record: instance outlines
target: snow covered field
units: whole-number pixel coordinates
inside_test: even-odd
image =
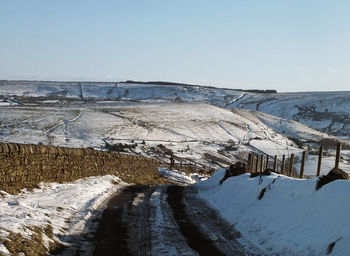
[[[136,146],[127,151],[136,154],[141,154],[169,162],[170,152],[174,154],[176,162],[193,163],[200,165],[218,168],[226,166],[246,156],[244,152],[252,151],[261,154],[277,155],[280,159],[284,153],[288,155],[292,153],[300,155],[301,150],[294,143],[286,137],[277,133],[278,129],[265,120],[259,121],[260,114],[237,109],[233,111],[205,104],[173,103],[115,103],[70,104],[66,106],[55,105],[45,106],[23,106],[0,108],[0,137],[1,141],[36,144],[40,143],[74,147],[93,147],[97,149],[102,149],[106,146],[106,142],[113,144],[121,143]],[[294,122],[297,125],[291,126],[282,124],[286,135],[297,134],[300,139],[312,138],[315,142],[329,136]],[[310,157],[307,164],[313,168],[307,174],[315,175],[314,167],[317,163],[317,158]],[[323,172],[329,172],[328,166],[334,161],[332,157],[325,158]],[[345,171],[349,169],[344,166]],[[348,159],[346,155],[344,161]]]
[[[328,248],[332,243],[336,243],[331,255],[348,255],[350,248],[350,231],[348,227],[348,214],[350,210],[350,181],[335,181],[315,191],[316,179],[306,180],[300,180],[274,174],[267,176],[250,178],[249,174],[228,178],[221,186],[219,182],[224,174],[224,170],[220,169],[210,179],[195,184],[199,191],[200,197],[204,199],[213,207],[219,211],[222,216],[238,230],[242,233],[243,238],[248,240],[266,252],[267,255],[327,255]],[[257,198],[265,187],[266,190],[261,200]]]
[[[135,145],[130,151],[158,158],[168,163],[171,151],[175,156],[177,162],[194,163],[214,167],[223,167],[236,161],[241,157],[239,152],[245,152],[249,150],[259,151],[261,145],[249,145],[251,140],[269,143],[269,148],[293,152],[298,150],[292,141],[270,129],[258,120],[252,121],[246,118],[243,113],[237,112],[205,104],[171,103],[115,103],[104,104],[93,103],[46,106],[24,106],[0,108],[0,141],[26,143],[39,143],[73,147],[93,147],[97,149],[102,149],[106,146],[106,142],[110,144],[121,144]]]
[[[303,124],[318,130],[338,136],[349,138],[350,126],[350,119],[349,115],[350,111],[350,92],[306,92],[284,93],[255,93],[210,87],[177,85],[141,84],[130,83],[80,82],[7,81],[0,81],[0,101],[13,104],[27,103],[25,97],[39,97],[36,102],[44,102],[48,105],[53,100],[59,99],[59,104],[64,104],[70,101],[86,101],[94,99],[100,102],[121,101],[166,102],[198,102],[205,103],[225,108],[240,108],[252,110],[258,110],[275,116],[297,121]]]
[[[342,101],[340,105],[332,104],[325,115],[316,117],[321,123],[328,118],[335,120],[334,113],[342,114],[348,111],[344,93],[306,93],[280,94],[252,93],[214,88],[178,85],[151,85],[123,83],[99,83],[31,82],[1,81],[0,86],[0,101],[5,104],[0,104],[0,140],[8,142],[47,144],[74,147],[91,147],[104,150],[107,142],[112,145],[125,144],[131,146],[125,150],[131,153],[154,157],[164,162],[169,162],[170,154],[174,154],[175,161],[190,164],[196,163],[200,168],[222,168],[246,156],[246,152],[252,151],[259,154],[277,155],[280,159],[283,154],[289,155],[292,153],[300,155],[302,150],[289,138],[296,139],[312,147],[314,151],[318,150],[318,143],[327,140],[334,140],[334,137],[313,129],[295,121],[277,116],[294,117],[281,113],[288,109],[300,118],[302,109],[311,113],[310,106],[317,104],[317,100],[322,100],[322,104],[328,104],[324,98],[329,97],[329,102]],[[306,175],[314,175],[317,159],[310,155],[307,165]],[[344,155],[342,166],[344,170],[349,171],[350,155]],[[322,173],[327,173],[332,162],[332,157],[326,157]],[[265,110],[264,106],[269,106],[265,112],[275,111],[276,116],[253,110],[249,111],[240,108]],[[274,101],[269,105],[264,101]],[[314,126],[322,130],[324,126]],[[236,106],[239,109],[229,109]],[[345,123],[343,131],[347,127]]]
[[[101,177],[93,177],[82,179],[72,183],[59,184],[55,183],[40,183],[41,188],[32,190],[32,192],[24,190],[19,195],[9,195],[1,190],[0,203],[0,238],[3,239],[8,236],[10,231],[19,234],[29,239],[33,232],[30,228],[37,226],[43,229],[48,225],[52,227],[53,238],[43,234],[46,247],[49,248],[49,242],[53,242],[57,241],[65,245],[69,245],[74,236],[80,235],[83,231],[89,234],[89,228],[94,229],[96,224],[92,220],[100,216],[104,206],[104,201],[127,184],[121,181],[118,177],[109,175]],[[0,243],[0,254],[10,254],[3,243]]]

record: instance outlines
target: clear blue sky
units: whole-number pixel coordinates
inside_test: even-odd
[[[73,80],[113,81],[126,80],[159,80],[183,82],[234,88],[272,88],[282,91],[344,90],[350,90],[350,1],[312,0],[212,0],[143,0],[108,1],[70,0],[0,0],[0,79]]]

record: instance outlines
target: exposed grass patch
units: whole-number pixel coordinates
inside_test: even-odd
[[[120,184],[120,181],[118,180],[112,179],[111,182],[112,184],[116,185]]]
[[[31,192],[35,189],[41,189],[39,182],[33,181],[31,182],[26,182],[20,183],[10,184],[9,183],[7,187],[0,188],[9,194],[16,195],[20,193],[22,189],[26,189]],[[5,197],[6,195],[0,192],[0,196]]]
[[[27,256],[44,256],[49,255],[48,250],[44,245],[42,236],[42,232],[40,228],[34,228],[34,232],[30,237],[29,239],[24,237],[20,234],[12,232],[10,232],[7,238],[4,242],[4,245],[11,254],[16,255],[21,252],[22,252]]]
[[[59,206],[57,208],[56,206],[56,211],[61,212],[64,208]]]
[[[61,251],[62,245],[53,238],[53,229],[51,225],[47,224],[46,226],[42,227],[37,226],[25,227],[33,233],[29,237],[25,237],[21,234],[10,231],[8,235],[5,239],[1,239],[1,241],[10,253],[14,255],[17,255],[22,252],[27,256],[43,256],[52,255],[52,253],[57,251]],[[43,236],[45,235],[52,240],[54,240],[49,242],[49,248],[45,248]]]
[[[53,239],[53,227],[49,224],[47,224],[43,229],[43,231],[46,235],[48,237],[51,239]]]
[[[55,242],[56,243],[52,242],[49,242],[49,249],[50,255],[55,255],[63,253],[63,252],[66,248],[67,247],[62,244]]]

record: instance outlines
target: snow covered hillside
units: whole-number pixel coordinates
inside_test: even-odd
[[[235,107],[247,109],[256,110],[276,116],[297,121],[308,126],[323,132],[335,135],[341,137],[349,138],[350,130],[350,92],[299,92],[297,93],[260,94],[247,94],[235,102],[227,106],[229,108],[236,108]]]
[[[322,142],[335,138],[294,121],[252,110],[250,111],[239,109],[243,107],[253,108],[251,103],[246,105],[242,103],[249,99],[252,103],[254,98],[262,100],[271,97],[284,97],[288,94],[257,94],[239,91],[180,85],[162,85],[117,83],[39,82],[12,82],[1,81],[0,86],[0,140],[10,142],[44,144],[77,147],[91,147],[99,149],[112,149],[154,157],[169,164],[171,154],[177,163],[194,164],[198,166],[216,168],[226,166],[246,156],[246,152],[251,151],[280,157],[284,154],[289,155],[294,152],[300,160],[301,144],[308,145],[314,154]],[[306,174],[314,175],[317,159],[316,155],[309,155]],[[324,159],[324,168],[323,172],[327,172],[334,161],[333,156]],[[281,111],[285,108],[276,105],[271,109]],[[349,160],[350,154],[344,154],[344,164]],[[295,96],[296,103],[301,102],[297,98],[303,94]],[[305,96],[303,101],[307,102],[310,97]],[[237,109],[229,109],[233,106],[240,107]],[[350,169],[342,165],[345,170]]]
[[[218,170],[210,179],[196,184],[200,196],[219,212],[225,220],[234,225],[237,230],[241,232],[242,238],[251,241],[268,255],[327,255],[330,250],[332,255],[348,255],[350,248],[350,232],[347,225],[350,205],[347,195],[350,195],[350,185],[348,180],[335,181],[315,191],[316,179],[306,180],[293,179],[282,175],[273,174],[269,176],[250,178],[249,174],[229,178],[219,186],[219,181],[224,175],[224,170]],[[258,197],[264,188],[267,188],[260,201]]]
[[[71,101],[110,100],[126,101],[131,100],[136,101],[179,102],[200,102],[226,108],[240,108],[260,111],[266,113],[279,117],[294,120],[320,131],[342,137],[349,138],[350,130],[350,92],[309,92],[287,93],[253,93],[236,90],[184,85],[173,85],[151,84],[95,82],[44,82],[22,81],[0,81],[0,105],[8,105],[29,103],[33,101],[33,97],[36,98],[36,102],[50,104],[59,102],[63,104]],[[28,96],[32,99],[28,101]]]
[[[154,157],[166,162],[170,162],[170,155],[174,155],[174,161],[214,167],[223,167],[235,162],[248,151],[282,154],[300,151],[292,140],[278,134],[258,120],[250,120],[244,116],[246,111],[233,111],[206,104],[194,103],[137,103],[103,102],[105,103],[64,104],[37,105],[5,106],[0,108],[0,141],[27,143],[39,143],[75,147],[93,147],[99,149],[111,148],[115,147],[120,151],[125,151]]]

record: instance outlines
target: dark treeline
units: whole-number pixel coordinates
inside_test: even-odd
[[[143,84],[148,85],[146,84],[169,86],[182,86],[199,87],[213,89],[219,89],[230,90],[247,92],[256,93],[277,93],[277,90],[271,89],[262,90],[258,89],[239,89],[225,88],[221,88],[210,86],[205,86],[192,84],[180,83],[173,82],[159,81],[149,81],[143,82],[145,81],[138,81],[128,80],[124,82],[119,82],[122,83],[128,83],[139,84]]]

